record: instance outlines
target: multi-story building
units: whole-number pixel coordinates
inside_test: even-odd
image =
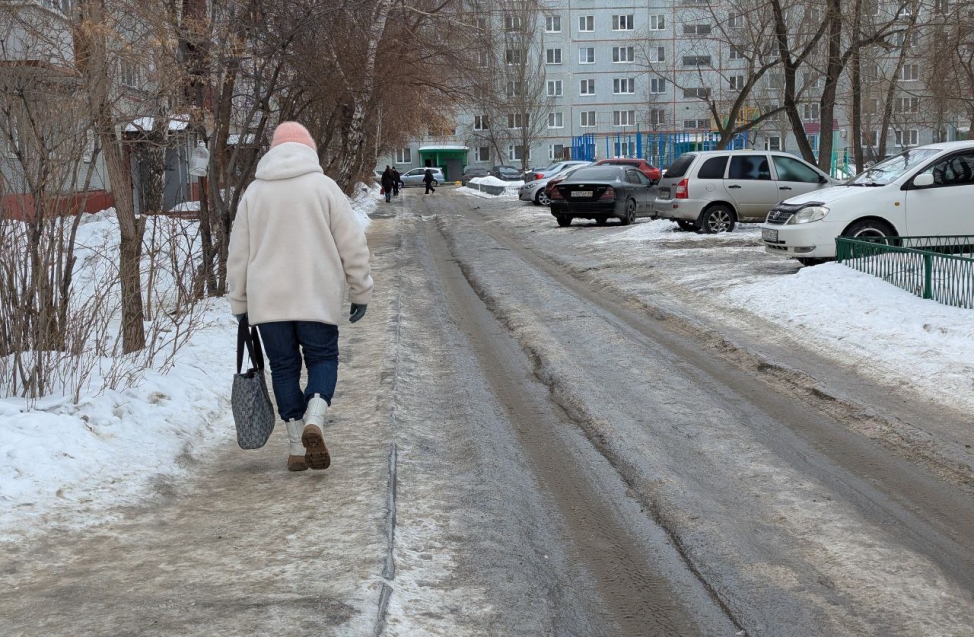
[[[526,74],[539,98],[529,101],[531,113],[503,112],[503,99],[491,109],[474,106],[458,118],[454,135],[421,139],[380,163],[395,163],[402,169],[427,165],[449,166],[447,177],[453,180],[460,164],[538,165],[563,156],[575,145],[592,157],[641,155],[665,166],[681,148],[717,143],[715,118],[726,120],[739,96],[745,95],[737,110],[737,121],[762,120],[739,138],[745,146],[798,152],[789,120],[782,111],[784,81],[771,22],[743,12],[741,3],[718,0],[551,0],[529,1],[496,0],[471,3],[487,18],[496,43],[493,52],[479,58],[485,70],[495,63],[501,71],[495,90],[506,95],[512,112],[524,106],[523,93],[533,89],[502,77],[503,67],[540,60],[535,72]],[[862,140],[867,160],[875,160],[884,121],[888,130],[885,156],[909,146],[957,137],[956,128],[936,121],[924,107],[925,96],[922,52],[923,22],[933,19],[935,8],[915,19],[900,6],[880,2],[869,7],[864,18],[867,28],[888,33],[877,46],[863,51],[863,97]],[[819,123],[825,49],[821,41],[795,79],[804,134],[817,154],[823,133],[833,137],[833,169],[841,173],[851,151],[851,93],[845,72],[837,91],[833,131],[822,132]],[[810,4],[789,9],[789,36],[796,51],[812,38],[825,10]],[[512,45],[511,30],[528,29],[530,47]],[[529,136],[517,135],[533,117],[536,125]],[[946,0],[937,0],[937,7],[947,7]]]

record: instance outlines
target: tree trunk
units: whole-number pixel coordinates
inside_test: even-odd
[[[844,67],[841,48],[842,24],[841,0],[828,0],[829,22],[828,55],[825,84],[820,102],[820,122],[818,167],[831,175],[833,143],[833,132],[835,101],[838,83]]]

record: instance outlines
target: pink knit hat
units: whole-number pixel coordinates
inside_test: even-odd
[[[295,142],[304,144],[317,151],[316,145],[308,130],[302,125],[293,121],[286,121],[279,124],[275,130],[271,144],[271,148],[275,147],[283,143]]]

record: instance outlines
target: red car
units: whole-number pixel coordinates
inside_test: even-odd
[[[594,165],[620,165],[633,166],[649,178],[654,185],[660,181],[661,177],[661,170],[641,159],[621,158],[612,158],[597,161]]]

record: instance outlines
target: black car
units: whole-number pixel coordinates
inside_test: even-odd
[[[560,226],[568,226],[574,218],[594,219],[598,225],[604,225],[609,218],[618,218],[623,226],[633,223],[637,216],[652,215],[652,203],[655,197],[655,189],[647,176],[633,167],[604,165],[581,168],[552,189],[550,206],[551,212]]]
[[[489,172],[486,167],[473,165],[465,167],[464,171],[461,177],[461,182],[463,186],[467,186],[472,178],[483,177],[488,176]]]
[[[490,175],[505,181],[519,181],[523,179],[522,173],[516,169],[509,166],[500,165],[494,166],[490,169]]]

